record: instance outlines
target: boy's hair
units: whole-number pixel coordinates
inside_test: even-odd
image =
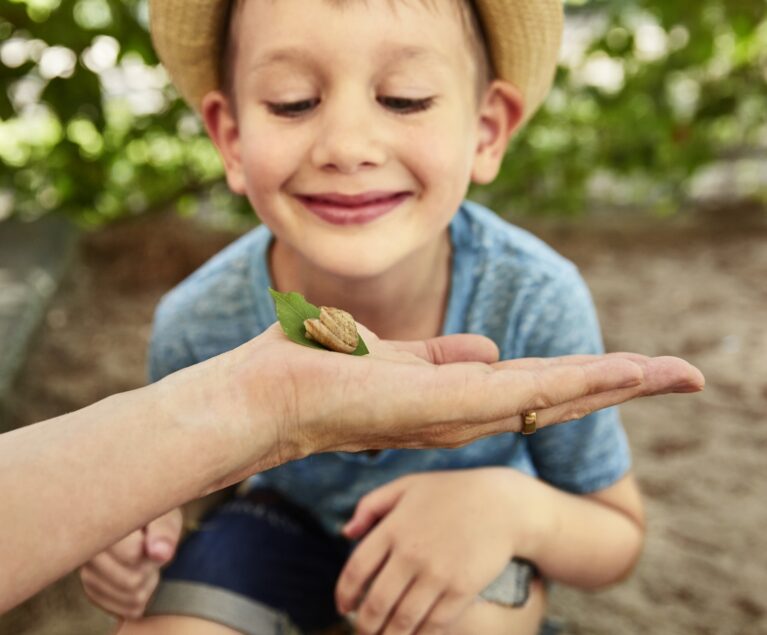
[[[477,101],[481,98],[487,85],[493,78],[493,71],[485,36],[482,25],[471,0],[449,0],[449,4],[458,12],[471,54],[476,64],[476,87]],[[235,87],[233,79],[233,72],[239,44],[237,25],[239,15],[245,0],[230,0],[227,9],[227,14],[223,24],[222,45],[221,54],[218,61],[218,75],[220,79],[220,90],[229,98],[234,109],[235,95]],[[388,0],[393,7],[397,2],[416,1],[434,10],[443,5],[444,0]],[[336,7],[342,7],[361,2],[367,2],[367,0],[321,0]]]

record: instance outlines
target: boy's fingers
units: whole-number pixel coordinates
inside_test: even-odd
[[[144,536],[142,528],[132,532],[127,536],[110,547],[107,551],[119,562],[127,566],[136,566],[141,562],[144,556]]]
[[[135,619],[139,617],[137,609],[126,603],[113,597],[108,593],[106,593],[92,585],[83,588],[87,597],[91,602],[102,610],[118,618],[128,618]]]
[[[411,353],[432,364],[442,364],[458,362],[472,362],[492,363],[497,361],[499,357],[499,350],[496,344],[485,336],[470,334],[454,334],[416,341],[387,341],[394,349]]]
[[[441,589],[430,583],[425,576],[418,576],[405,595],[400,601],[390,617],[384,635],[409,635],[416,632],[420,625],[441,596]]]
[[[416,635],[443,635],[450,626],[454,624],[461,614],[466,608],[471,600],[463,596],[453,593],[444,593],[436,602],[418,630]]]
[[[110,587],[120,592],[133,593],[142,588],[155,570],[159,568],[157,564],[147,561],[135,567],[126,567],[117,561],[108,553],[101,553],[83,567],[83,574],[91,574],[90,579],[97,578]]]
[[[111,585],[92,570],[82,569],[81,575],[84,591],[93,602],[106,611],[124,617],[136,618],[141,616],[159,580],[159,573],[155,570],[152,576],[145,580],[141,588],[129,592],[118,589]]]
[[[156,563],[163,564],[171,560],[176,550],[182,529],[182,512],[177,508],[149,523],[144,529],[145,555]]]
[[[355,609],[369,584],[371,580],[385,563],[389,553],[389,545],[388,538],[381,532],[373,532],[367,536],[356,548],[346,563],[339,577],[336,587],[335,595],[337,608],[341,614],[345,614]]]
[[[402,597],[407,593],[418,572],[415,563],[404,558],[394,556],[390,556],[379,573],[375,577],[358,610],[356,626],[366,633],[379,633],[383,628]]]
[[[355,539],[369,530],[377,521],[391,510],[403,494],[406,488],[406,478],[401,478],[376,489],[361,498],[357,505],[353,516],[343,528],[343,532],[347,537]]]

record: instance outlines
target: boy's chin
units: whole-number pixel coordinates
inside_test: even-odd
[[[356,253],[332,254],[324,254],[317,258],[313,258],[316,268],[329,276],[345,279],[350,281],[361,282],[370,281],[389,273],[395,272],[402,261],[393,255],[387,256],[382,254],[364,253],[354,252]]]

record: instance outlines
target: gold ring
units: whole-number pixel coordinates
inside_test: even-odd
[[[521,434],[526,435],[530,435],[536,432],[537,426],[537,415],[535,411],[531,411],[527,412],[524,412],[521,414],[523,426],[522,427]]]

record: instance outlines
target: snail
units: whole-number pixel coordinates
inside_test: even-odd
[[[344,353],[352,353],[357,349],[359,337],[354,319],[351,314],[338,308],[321,306],[319,318],[305,319],[304,324],[306,331],[306,337],[319,343],[331,350]]]

